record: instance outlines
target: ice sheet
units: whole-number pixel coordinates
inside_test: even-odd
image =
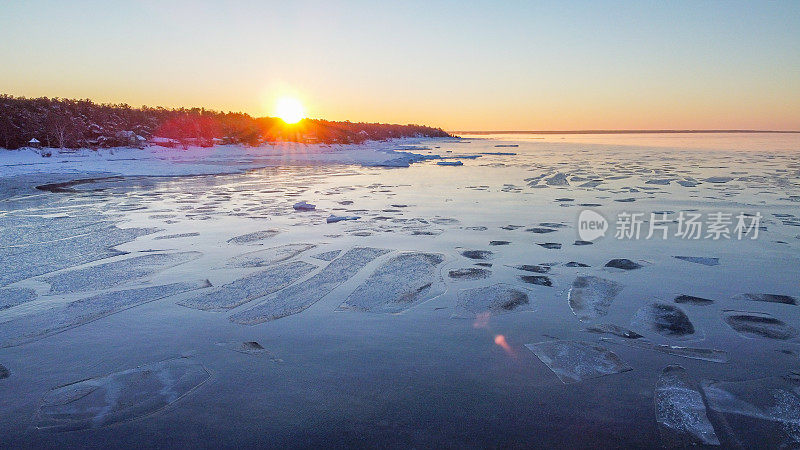
[[[38,297],[35,290],[28,288],[6,288],[4,289],[0,289],[0,311],[6,309],[25,303],[35,300]]]
[[[243,254],[229,259],[228,265],[239,268],[247,268],[264,267],[276,264],[292,258],[317,246],[313,244],[305,244],[299,243],[297,244],[288,244],[271,248]]]
[[[277,291],[305,277],[318,267],[303,261],[295,261],[271,267],[266,270],[262,270],[239,279],[215,289],[203,293],[197,296],[180,301],[180,305],[201,310],[218,312],[230,310],[255,299]]]
[[[275,236],[280,233],[278,230],[270,229],[268,230],[262,230],[241,235],[231,238],[226,242],[230,243],[242,245],[257,243],[261,241],[269,239]]]
[[[694,326],[685,312],[678,307],[670,304],[662,303],[652,303],[652,304],[641,307],[634,315],[631,321],[632,328],[642,333],[656,333],[661,336],[676,339],[684,339],[696,336],[696,331]]]
[[[491,271],[486,269],[473,267],[469,268],[454,269],[449,271],[448,275],[451,279],[460,280],[472,280],[488,278],[491,274]]]
[[[570,307],[575,315],[583,322],[589,321],[607,315],[612,302],[622,289],[622,285],[613,281],[593,276],[578,276],[573,282],[568,294],[568,299]]]
[[[729,310],[725,310],[722,314],[724,320],[731,328],[744,337],[753,338],[762,338],[774,340],[794,342],[800,342],[797,329],[774,317],[766,313]]]
[[[683,367],[672,365],[664,368],[655,387],[654,397],[656,416],[663,445],[670,448],[710,445],[717,446],[720,442],[706,413],[706,408],[700,392]]]
[[[335,259],[341,252],[341,250],[333,250],[325,252],[314,255],[312,255],[313,258],[329,262]]]
[[[252,325],[277,319],[301,312],[319,300],[340,284],[354,275],[370,262],[376,258],[388,252],[388,250],[368,247],[357,247],[346,252],[341,256],[334,260],[317,274],[301,283],[295,285],[266,297],[262,302],[251,308],[232,315],[229,319],[236,323]]]
[[[199,258],[202,254],[198,252],[182,252],[178,253],[148,254],[64,272],[44,279],[51,285],[50,294],[62,294],[93,290],[108,289],[135,280],[149,276],[156,272],[165,268],[185,263]]]
[[[158,228],[127,228],[123,229],[106,225],[99,229],[76,235],[48,242],[38,242],[20,247],[0,248],[0,286],[59,270],[107,258],[124,254],[125,252],[113,249],[114,246],[132,241],[138,237],[156,232]]]
[[[511,312],[531,310],[531,295],[529,290],[502,283],[489,286],[462,290],[458,292],[456,306],[453,314],[454,318],[474,318],[480,315],[497,315]]]
[[[100,377],[80,381],[53,389],[44,396],[35,419],[35,426],[40,429],[47,429],[57,431],[68,431],[102,427],[143,417],[154,413],[172,404],[187,395],[210,378],[210,373],[199,363],[187,358],[179,358],[145,365]]]
[[[339,306],[338,310],[346,310],[397,313],[408,309],[443,293],[444,289],[439,270],[444,258],[442,254],[432,253],[411,252],[397,255],[382,265],[366,280]]]
[[[539,359],[553,371],[562,383],[566,384],[623,372],[633,370],[630,366],[623,361],[614,353],[601,346],[579,341],[563,340],[556,340],[529,344],[525,344]]]
[[[726,428],[731,430],[738,441],[765,448],[796,448],[800,443],[800,399],[798,395],[800,388],[796,383],[785,378],[773,377],[752,380],[734,381],[703,380],[702,387],[710,409],[720,414],[720,419],[725,421]]]
[[[119,312],[134,307],[176,294],[210,286],[206,281],[198,283],[177,283],[165,285],[109,292],[78,300],[43,310],[36,310],[30,314],[19,316],[0,324],[0,347],[10,347],[47,337]]]

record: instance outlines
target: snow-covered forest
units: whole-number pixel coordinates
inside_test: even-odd
[[[11,149],[27,146],[32,141],[46,147],[71,148],[97,148],[127,146],[141,146],[154,142],[163,145],[187,146],[191,145],[210,146],[216,144],[237,144],[256,145],[266,142],[350,143],[404,137],[448,137],[447,133],[439,128],[417,125],[401,125],[370,123],[337,122],[315,119],[305,119],[297,124],[287,125],[281,119],[269,117],[258,118],[242,113],[212,111],[201,108],[168,109],[160,107],[134,107],[124,104],[99,104],[88,100],[29,98],[0,95],[0,147]]]

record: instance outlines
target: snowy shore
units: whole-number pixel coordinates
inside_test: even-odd
[[[383,142],[373,141],[362,144],[342,145],[308,144],[285,143],[255,147],[228,145],[209,147],[172,148],[152,146],[143,149],[123,147],[97,150],[87,149],[68,150],[48,149],[53,155],[45,158],[41,155],[42,149],[24,148],[16,150],[0,150],[0,177],[39,173],[63,174],[87,172],[126,176],[141,176],[146,175],[163,176],[236,173],[269,166],[291,164],[353,164],[367,166],[408,167],[411,163],[439,157],[431,155],[423,155],[403,150],[419,145],[424,148],[425,143],[434,139],[403,138]]]

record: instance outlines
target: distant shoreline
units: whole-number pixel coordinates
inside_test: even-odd
[[[800,133],[800,130],[697,130],[547,130],[525,131],[515,130],[513,131],[448,131],[448,133],[453,134],[491,135],[492,134],[541,134],[545,135],[560,134],[680,134],[696,134],[729,133],[764,133],[793,134]]]

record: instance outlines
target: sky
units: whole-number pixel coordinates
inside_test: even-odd
[[[426,124],[454,130],[702,129],[749,129],[800,130],[800,1],[519,1],[244,1],[72,1],[0,0],[0,93],[30,97],[90,98],[94,101],[170,107],[197,106],[226,111],[242,111],[257,116],[271,115],[279,97],[296,97],[311,117],[335,120]]]

